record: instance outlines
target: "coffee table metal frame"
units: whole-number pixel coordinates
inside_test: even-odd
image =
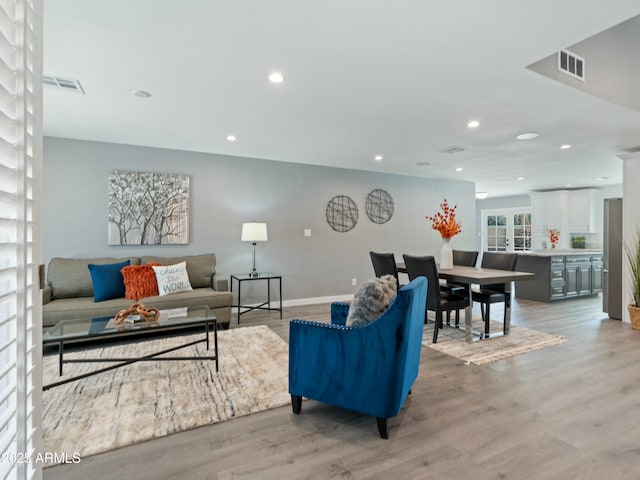
[[[128,365],[142,361],[171,361],[194,360],[214,360],[217,373],[219,368],[218,353],[217,319],[213,316],[209,318],[177,318],[155,322],[145,322],[130,324],[118,324],[121,329],[111,328],[96,333],[84,332],[64,334],[64,326],[71,327],[102,320],[107,322],[113,317],[98,317],[93,319],[65,320],[59,322],[48,330],[43,336],[43,345],[58,344],[58,353],[59,375],[63,375],[63,364],[68,363],[94,363],[119,362],[112,365],[42,386],[44,391],[55,387]],[[74,359],[64,359],[64,344],[77,343],[82,341],[106,338],[138,336],[145,333],[188,328],[198,326],[204,326],[205,338],[191,341],[169,348],[138,357],[121,357]],[[206,350],[210,348],[210,333],[212,329],[214,334],[214,355],[208,356],[159,357],[159,356],[200,343],[206,343]],[[208,309],[205,309],[205,317],[208,316]],[[62,332],[56,336],[55,331]]]

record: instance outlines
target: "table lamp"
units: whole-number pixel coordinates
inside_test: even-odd
[[[259,275],[256,269],[255,253],[256,243],[259,241],[267,241],[267,223],[251,222],[249,223],[243,223],[242,226],[241,241],[245,241],[252,242],[253,248],[253,267],[251,273],[251,277],[256,277]]]

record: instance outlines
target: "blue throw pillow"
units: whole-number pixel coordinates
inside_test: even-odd
[[[94,296],[94,301],[98,302],[116,298],[125,298],[125,287],[121,270],[124,267],[130,265],[130,260],[124,262],[113,264],[88,264],[93,284]]]

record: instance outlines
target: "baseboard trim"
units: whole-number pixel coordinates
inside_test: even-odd
[[[349,294],[345,295],[334,296],[318,297],[314,297],[297,299],[283,300],[283,307],[301,306],[308,305],[327,303],[338,302],[350,302],[353,298],[353,294]]]
[[[351,302],[353,298],[353,294],[346,294],[348,295],[343,295],[319,297],[313,297],[296,299],[284,300],[282,303],[283,308],[288,307],[302,306],[336,302]],[[271,305],[274,307],[280,306],[278,300],[272,300]],[[237,307],[232,306],[231,312],[237,314]],[[250,304],[246,306],[256,306],[259,304]]]

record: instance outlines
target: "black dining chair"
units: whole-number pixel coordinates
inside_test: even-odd
[[[373,266],[375,276],[380,277],[384,275],[393,275],[396,279],[398,291],[401,287],[399,282],[399,278],[396,261],[393,253],[381,253],[370,251],[370,255]]]
[[[469,305],[469,297],[441,292],[436,264],[435,260],[433,256],[413,256],[404,254],[403,257],[409,279],[412,280],[420,276],[426,277],[428,281],[427,294],[427,302],[425,314],[425,324],[428,310],[435,312],[435,321],[433,339],[433,343],[437,343],[438,331],[443,327],[442,312],[456,311],[456,323],[459,323],[459,311]]]
[[[503,332],[506,328],[506,322],[507,310],[510,306],[511,295],[510,291],[504,283],[496,284],[482,285],[480,289],[474,289],[472,292],[472,301],[480,303],[482,318],[484,322],[486,335],[490,334],[490,305],[494,303],[504,303]],[[484,252],[481,263],[481,268],[486,268],[500,270],[514,271],[516,266],[517,258],[517,254],[513,253],[493,252]]]
[[[471,251],[453,250],[453,265],[475,267],[479,253],[478,251]],[[441,283],[441,291],[461,296],[466,296],[468,289],[468,285],[452,282]],[[450,311],[448,311],[446,321],[448,326],[450,323]],[[459,319],[456,317],[456,327],[459,323]]]
[[[453,250],[453,265],[475,267],[479,253],[478,251],[471,251]],[[448,282],[440,286],[442,290],[452,293],[459,293],[460,290],[466,290],[467,286],[466,285],[453,282]]]

